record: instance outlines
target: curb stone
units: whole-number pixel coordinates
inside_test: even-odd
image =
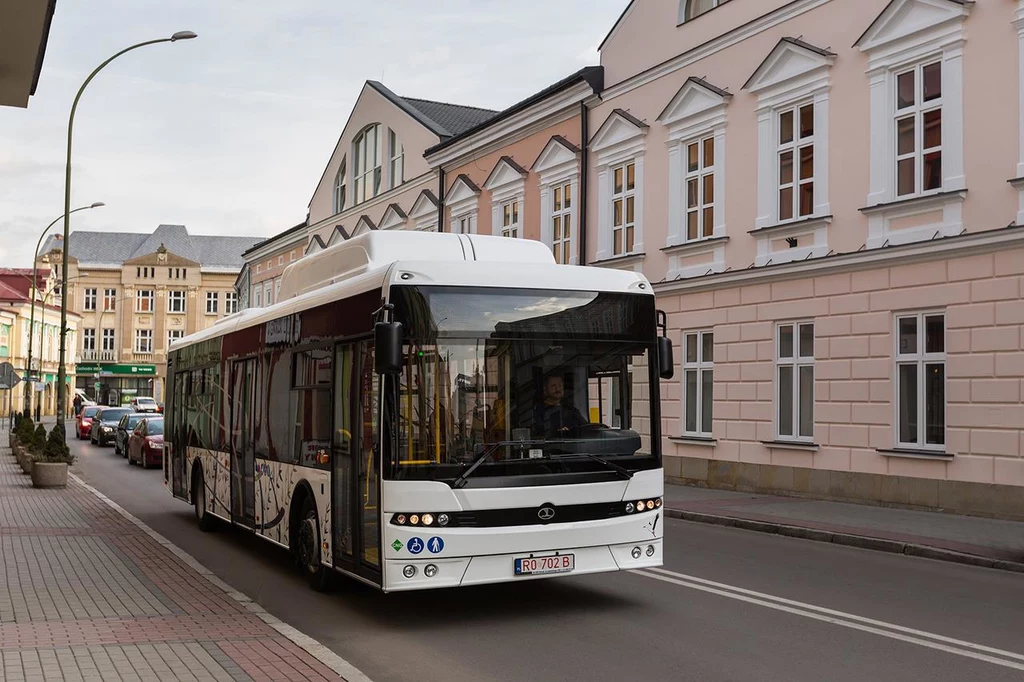
[[[231,587],[189,554],[153,529],[95,488],[85,482],[76,474],[70,472],[68,476],[139,528],[209,582],[237,602],[283,636],[301,648],[337,674],[347,682],[373,682],[363,672],[316,640],[277,618],[247,596]]]
[[[1020,573],[1024,573],[1024,563],[979,556],[930,546],[851,534],[805,528],[800,526],[757,521],[736,517],[665,508],[666,516],[682,520],[736,528],[791,537],[898,554]]]

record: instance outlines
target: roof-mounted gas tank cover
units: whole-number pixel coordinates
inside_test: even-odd
[[[396,261],[406,260],[423,261],[476,261],[554,264],[554,258],[548,247],[539,241],[490,236],[404,231],[372,231],[358,236],[314,254],[305,257],[287,267],[284,272],[278,297],[281,301],[381,268],[386,268]]]

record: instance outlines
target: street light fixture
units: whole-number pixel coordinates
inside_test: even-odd
[[[129,46],[109,57],[93,70],[81,85],[74,99],[70,112],[68,126],[65,183],[65,201],[63,231],[62,281],[66,281],[68,276],[71,184],[71,160],[74,119],[78,104],[85,89],[96,75],[112,61],[126,53],[142,47],[167,42],[192,39],[198,36],[192,31],[180,31],[167,38],[146,41]],[[57,409],[58,415],[66,415],[66,368],[65,363],[66,351],[67,303],[67,287],[63,287],[61,294],[61,311],[58,380],[58,398]],[[63,429],[63,421],[58,418],[57,425]]]
[[[32,368],[33,338],[32,330],[34,326],[35,300],[38,293],[36,271],[36,261],[43,240],[51,228],[65,216],[61,215],[54,219],[41,233],[34,251],[31,269],[31,290],[30,328],[27,358],[27,371],[31,376]],[[92,205],[75,208],[70,213],[106,206],[104,202],[94,202]],[[24,410],[29,413],[31,409],[31,395],[27,390],[24,401]]]

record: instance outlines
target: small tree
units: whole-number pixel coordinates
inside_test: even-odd
[[[74,463],[74,457],[71,453],[66,442],[66,434],[63,424],[58,422],[50,432],[46,439],[45,445],[40,454],[35,457],[35,461],[46,463],[64,463],[70,465]]]
[[[34,435],[35,427],[31,417],[23,415],[19,423],[16,433],[19,441],[23,446],[27,447],[30,445]]]
[[[38,424],[34,432],[30,441],[29,448],[33,453],[41,453],[46,444],[47,434],[44,424]]]

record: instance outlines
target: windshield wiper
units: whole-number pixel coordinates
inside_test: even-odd
[[[627,480],[633,478],[633,472],[617,464],[597,455],[590,453],[579,453],[577,454],[560,455],[552,457],[552,459],[568,459],[589,458],[602,464],[614,471],[620,476]]]
[[[462,488],[466,483],[466,479],[500,447],[511,446],[544,445],[549,443],[549,441],[543,440],[514,440],[510,441],[501,441],[491,444],[477,459],[472,462],[468,468],[453,481],[452,488]]]

